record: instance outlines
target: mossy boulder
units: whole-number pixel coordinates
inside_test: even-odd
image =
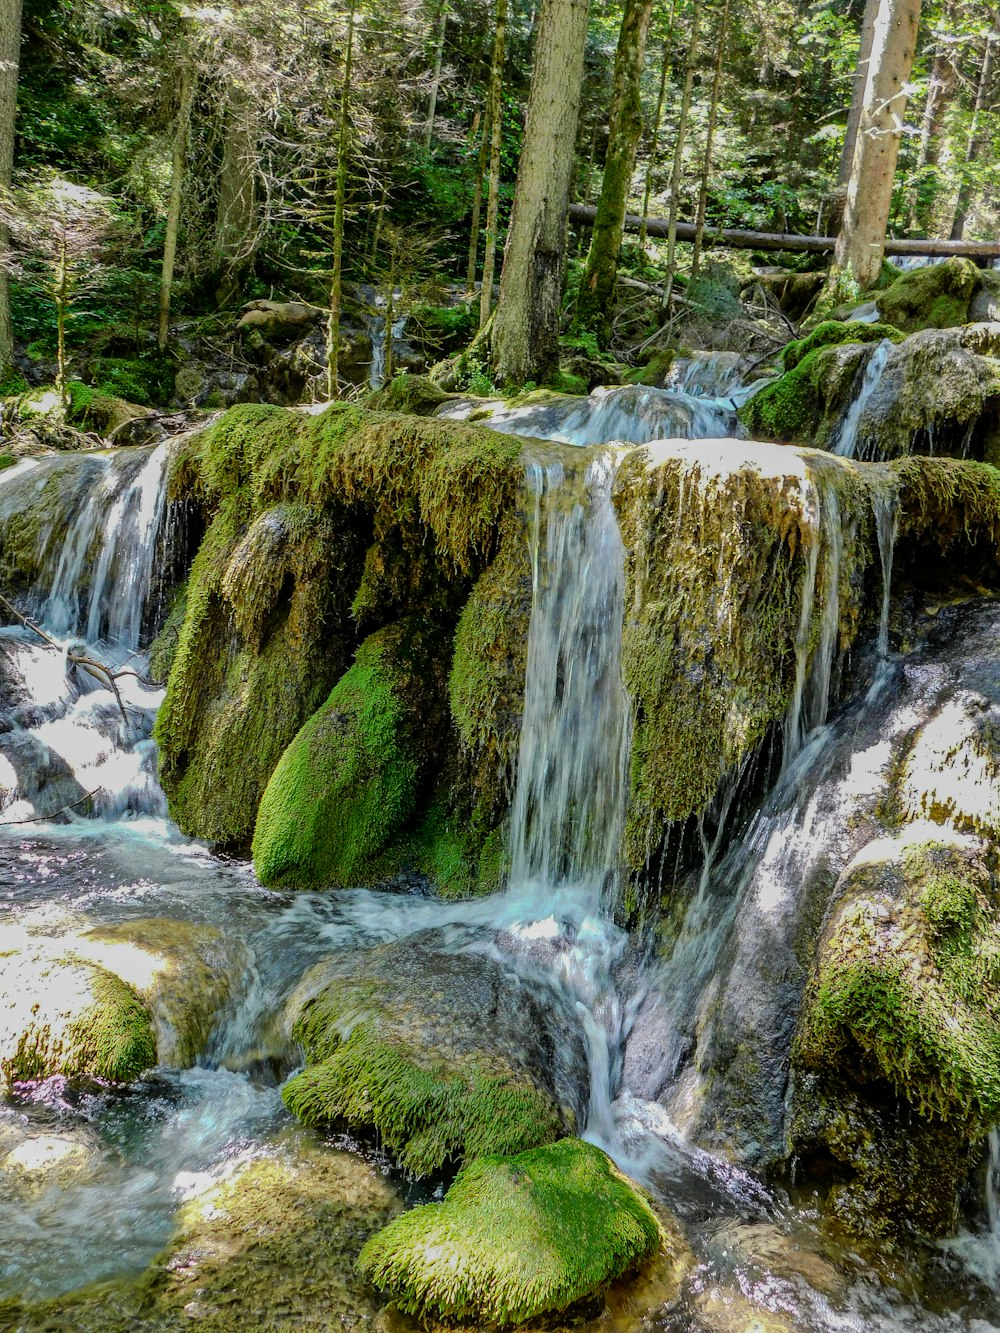
[[[866,343],[877,342],[887,339],[894,342],[901,342],[905,335],[898,329],[888,324],[847,321],[826,320],[811,330],[807,336],[787,344],[782,353],[782,364],[786,371],[792,370],[812,352],[822,347],[834,346],[846,343]]]
[[[360,1254],[359,1268],[370,1281],[388,1292],[401,1310],[426,1319],[506,1327],[562,1312],[600,1294],[612,1281],[651,1258],[664,1242],[663,1231],[647,1201],[599,1148],[578,1139],[566,1139],[510,1157],[490,1156],[469,1164],[461,1171],[442,1202],[410,1209],[368,1242]]]
[[[739,419],[754,438],[764,439],[824,447],[831,439],[852,395],[853,390],[866,359],[865,343],[853,340],[817,346],[796,358],[794,353],[795,364],[776,381],[758,390],[738,411]]]
[[[914,269],[904,273],[877,297],[879,317],[885,322],[908,333],[930,328],[942,329],[962,325],[968,321],[970,303],[982,284],[981,272],[971,260],[953,256],[942,263]]]
[[[418,802],[420,780],[433,761],[435,735],[441,735],[444,688],[442,635],[415,618],[375,633],[360,646],[354,663],[323,704],[285,750],[266,787],[258,813],[253,844],[254,865],[261,882],[269,886],[302,887],[360,884],[379,876],[379,857],[411,817]]]
[[[371,394],[366,403],[373,410],[431,416],[441,405],[449,400],[450,395],[433,382],[429,377],[402,372],[398,374],[382,388]]]
[[[968,1169],[970,1148],[1000,1116],[1000,914],[993,880],[977,839],[919,822],[864,849],[845,870],[838,884],[836,904],[819,946],[815,975],[802,1009],[792,1062],[802,1078],[792,1138],[804,1154],[830,1153],[848,1178],[832,1191],[832,1206],[856,1229],[869,1232],[891,1229],[905,1219],[927,1234],[942,1234],[955,1224],[959,1187]]]
[[[0,944],[0,1078],[5,1084],[44,1079],[59,1073],[68,1077],[86,1076],[114,1083],[132,1082],[156,1062],[156,1043],[151,1021],[136,992],[116,975],[102,967],[31,939],[15,940],[9,934]]]
[[[557,992],[548,987],[512,986],[504,968],[483,953],[451,954],[433,931],[397,943],[328,961],[305,978],[290,1007],[297,1015],[291,1033],[305,1051],[307,1067],[287,1083],[282,1094],[290,1110],[307,1124],[377,1132],[381,1144],[411,1173],[430,1176],[461,1162],[492,1153],[513,1153],[554,1140],[572,1129],[586,1104],[585,1058],[573,1015]]]
[[[260,799],[279,758],[350,666],[363,620],[367,632],[416,612],[440,624],[457,617],[473,581],[494,556],[500,519],[516,503],[521,483],[520,443],[461,422],[368,412],[341,404],[315,416],[249,404],[232,410],[182,448],[171,467],[170,497],[199,507],[209,526],[190,573],[185,615],[156,732],[161,758],[160,774],[173,816],[186,832],[221,843],[249,845]]]

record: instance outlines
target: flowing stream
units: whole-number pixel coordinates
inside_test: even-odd
[[[0,632],[0,932],[71,941],[93,926],[163,918],[221,931],[215,971],[226,992],[204,1055],[193,1068],[159,1067],[126,1092],[75,1088],[56,1078],[0,1101],[0,1297],[50,1297],[92,1281],[140,1272],[169,1238],[180,1203],[202,1194],[241,1157],[279,1155],[293,1128],[278,1091],[301,1057],[290,1036],[286,1006],[305,971],[328,957],[430,932],[446,950],[488,952],[524,991],[567,1009],[588,1062],[579,1128],[665,1201],[682,1223],[696,1259],[678,1297],[646,1326],[666,1331],[761,1329],[830,1330],[911,1330],[978,1333],[1000,1326],[1000,1304],[954,1296],[955,1272],[985,1275],[984,1254],[997,1253],[996,1161],[988,1172],[990,1212],[981,1233],[934,1260],[920,1300],[875,1277],[862,1257],[822,1236],[810,1201],[796,1203],[714,1152],[712,1129],[734,1111],[724,1077],[749,1045],[759,1054],[765,1090],[759,1116],[740,1144],[747,1162],[781,1132],[786,1077],[778,1034],[788,1024],[789,996],[768,977],[794,950],[812,879],[847,855],[852,803],[886,756],[886,737],[931,703],[954,662],[946,645],[930,646],[909,665],[889,653],[888,610],[897,504],[888,494],[875,513],[885,593],[870,682],[830,719],[845,535],[835,493],[816,483],[810,502],[815,534],[804,579],[794,698],[785,726],[785,762],[776,786],[726,848],[716,846],[692,877],[688,906],[669,956],[655,957],[653,935],[623,929],[619,857],[629,773],[630,708],[621,672],[626,557],[611,496],[619,450],[607,448],[578,467],[542,452],[526,465],[533,585],[523,729],[511,823],[511,875],[503,894],[454,905],[415,893],[274,894],[259,888],[248,865],[211,856],[167,821],[150,738],[160,690],[123,677],[123,703],[26,628]],[[21,464],[0,475],[0,518],[40,511],[35,542],[44,576],[21,603],[61,643],[83,639],[107,661],[145,666],[138,649],[156,592],[165,532],[164,452],[138,449]],[[733,434],[732,381],[707,394],[703,369],[684,371],[686,390],[612,389],[580,402],[494,410],[494,428],[588,444]],[[10,1196],[13,1167],[64,1158],[76,1166],[62,1184]],[[964,638],[991,643],[1000,615],[990,603]],[[812,611],[823,597],[817,641]]]

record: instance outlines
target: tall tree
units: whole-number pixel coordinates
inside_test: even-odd
[[[495,34],[491,70],[488,110],[490,133],[489,183],[487,207],[486,243],[480,304],[480,328],[485,327],[491,311],[493,282],[497,247],[503,119],[502,110],[502,96],[505,38],[507,15],[507,0],[496,0]]]
[[[638,144],[642,130],[641,81],[653,0],[625,0],[615,60],[606,159],[587,262],[580,289],[578,311],[581,321],[595,328],[604,343],[608,339],[624,225]]]
[[[491,359],[495,377],[503,384],[544,379],[558,364],[558,337],[567,214],[583,76],[589,0],[543,0],[539,21],[535,61],[514,202],[502,270],[499,300],[491,328]]]
[[[710,100],[709,114],[696,219],[696,230],[692,258],[692,276],[698,272],[704,240],[708,198],[713,162],[714,142],[718,116],[724,56],[728,32],[729,0],[724,0],[719,18],[717,48]]]
[[[838,232],[842,223],[847,192],[854,160],[860,124],[865,104],[865,98],[876,23],[880,0],[866,0],[860,35],[859,51],[852,84],[852,95],[841,153],[836,188],[832,203],[830,219],[831,234]]]
[[[846,193],[844,215],[835,250],[835,271],[850,274],[863,290],[872,285],[881,272],[896,162],[904,128],[903,119],[907,96],[905,85],[912,70],[921,0],[879,0],[854,158]]]
[[[928,177],[935,174],[940,161],[945,117],[959,84],[959,76],[951,44],[939,44],[934,55],[922,119],[918,154],[908,198],[907,229],[927,229],[931,224],[938,189],[929,186]]]
[[[647,239],[647,227],[650,201],[654,177],[658,160],[659,143],[667,85],[672,67],[672,41],[675,4],[672,3],[668,35],[663,44],[658,95],[654,117],[652,138],[646,167],[639,239],[640,250],[645,251]]]
[[[197,76],[193,57],[186,34],[182,33],[178,46],[178,100],[172,146],[171,175],[160,283],[157,343],[162,350],[167,344],[174,272],[179,235],[192,107]]]
[[[679,210],[681,181],[683,173],[683,156],[689,122],[696,67],[700,29],[704,0],[695,0],[691,20],[691,30],[686,63],[686,70],[674,147],[674,154],[671,175],[667,258],[666,256],[667,278],[661,303],[661,310],[664,315],[669,312],[672,296],[676,264],[676,235]]]
[[[981,159],[987,142],[986,107],[992,85],[997,45],[1000,40],[1000,9],[994,13],[990,30],[986,37],[985,48],[978,81],[976,97],[968,134],[967,146],[962,163],[960,185],[950,235],[953,240],[962,240],[974,189],[974,166]]]
[[[327,388],[329,398],[333,399],[339,396],[340,315],[342,291],[342,269],[348,158],[352,69],[357,0],[350,0],[347,19],[346,47],[341,87],[334,212],[333,248],[327,340]]]
[[[217,277],[217,302],[224,307],[230,303],[238,290],[239,281],[252,259],[256,242],[257,108],[241,84],[233,84],[229,90],[225,112],[223,152],[219,180],[219,191],[213,240],[212,265]]]
[[[0,195],[7,194],[11,185],[21,30],[21,0],[0,0]],[[6,378],[13,366],[13,341],[8,282],[5,265],[0,262],[0,381]],[[9,244],[6,226],[0,223],[0,261]]]
[[[430,153],[436,117],[437,104],[441,81],[449,9],[448,0],[439,0],[437,19],[437,33],[435,49],[434,65],[429,96],[427,117],[424,134],[424,151]]]

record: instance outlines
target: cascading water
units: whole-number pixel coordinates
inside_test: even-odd
[[[857,456],[860,427],[865,411],[877,390],[894,345],[890,339],[882,339],[868,357],[858,395],[852,402],[842,423],[831,452],[843,457],[852,458]],[[863,448],[861,457],[867,457],[867,451]]]

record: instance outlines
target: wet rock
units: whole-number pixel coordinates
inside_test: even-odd
[[[94,1176],[98,1168],[99,1145],[95,1134],[83,1127],[61,1127],[50,1132],[40,1132],[27,1126],[13,1127],[0,1123],[0,1195],[10,1193],[14,1198],[52,1187],[62,1189],[83,1183]]]
[[[981,286],[972,299],[968,313],[968,323],[1000,322],[1000,272],[993,269],[980,270]]]
[[[79,809],[88,793],[75,777],[68,761],[52,749],[34,733],[18,727],[0,735],[0,813],[20,802],[26,803],[35,818],[53,818],[71,806]]]
[[[881,319],[908,333],[930,328],[941,329],[962,325],[970,319],[970,302],[982,284],[982,273],[970,259],[954,257],[942,263],[913,269],[905,273],[876,298]]]
[[[507,1158],[489,1157],[465,1166],[441,1203],[426,1204],[402,1215],[366,1244],[359,1259],[360,1270],[376,1285],[388,1291],[402,1311],[428,1319],[514,1327],[543,1315],[559,1314],[600,1294],[611,1281],[638,1267],[669,1243],[648,1203],[599,1148],[574,1138]]]
[[[254,330],[269,338],[300,336],[303,329],[322,318],[322,311],[300,302],[280,302],[269,300],[256,300],[247,304],[237,324],[238,331],[243,332]]]
[[[292,1033],[305,1049],[308,1067],[286,1085],[284,1096],[292,1111],[311,1124],[337,1124],[377,1131],[381,1142],[411,1172],[433,1175],[448,1166],[493,1152],[512,1153],[550,1141],[573,1129],[587,1104],[586,1059],[574,1014],[565,997],[543,981],[533,985],[470,943],[462,952],[451,952],[461,942],[430,932],[318,966],[308,975],[289,1009],[296,1017]]]

